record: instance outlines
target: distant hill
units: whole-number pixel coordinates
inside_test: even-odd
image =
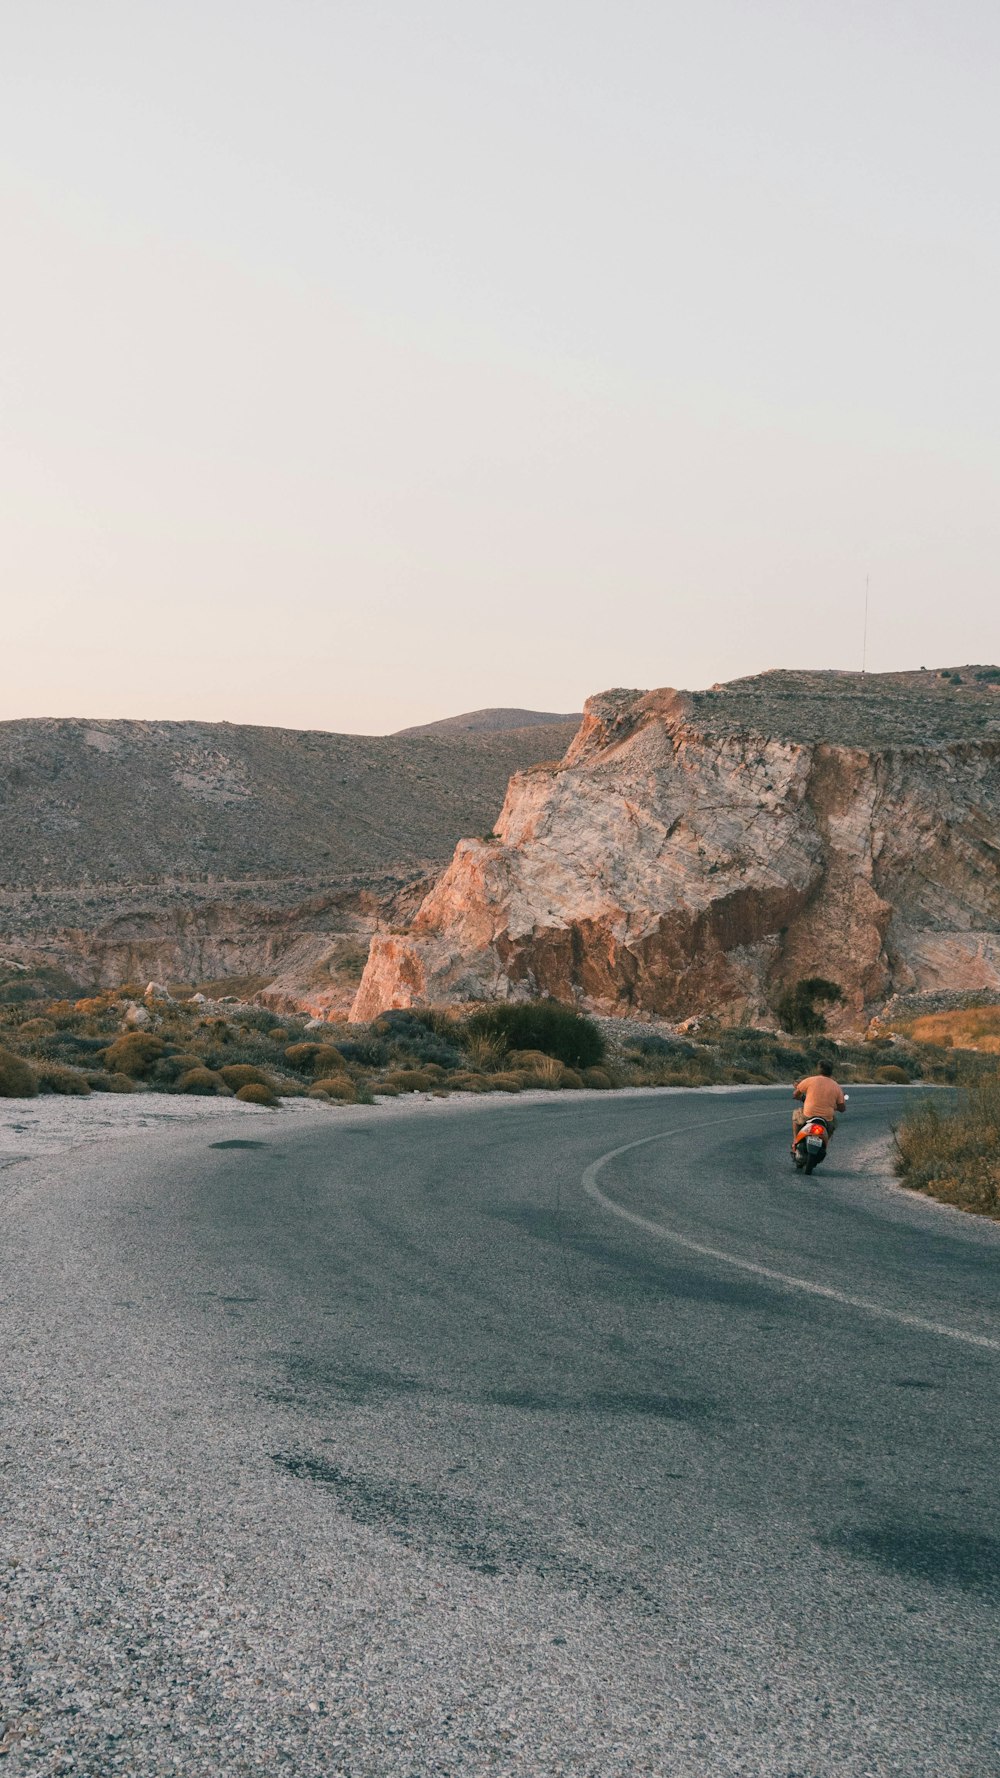
[[[460,732],[445,724],[426,733],[375,737],[218,723],[67,719],[32,719],[0,723],[0,887],[40,889],[66,885],[147,883],[176,878],[245,879],[362,876],[444,862],[463,833],[489,830],[498,816],[512,772],[564,752],[575,731],[576,720]]]
[[[545,726],[568,725],[575,729],[581,721],[581,713],[560,714],[516,708],[487,708],[396,731],[398,736],[408,736],[463,733],[498,733]]]

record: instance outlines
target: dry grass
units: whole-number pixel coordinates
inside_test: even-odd
[[[923,1099],[908,1113],[895,1132],[898,1174],[904,1185],[970,1212],[1000,1219],[1000,1074],[964,1089],[957,1102],[943,1106],[935,1099]]]
[[[487,1073],[503,1070],[513,1058],[508,1057],[506,1041],[503,1037],[484,1033],[474,1033],[465,1039],[464,1047],[471,1071],[478,1073]]]
[[[963,1049],[974,1049],[989,1053],[1000,1053],[1000,1006],[986,1006],[924,1015],[898,1028],[916,1042]]]

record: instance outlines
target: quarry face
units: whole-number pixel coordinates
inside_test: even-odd
[[[840,984],[845,1000],[830,1023],[855,1026],[895,992],[1000,989],[1000,674],[993,668],[876,675],[771,673],[699,693],[612,691],[588,700],[581,728],[560,763],[532,767],[512,777],[494,839],[466,839],[419,908],[408,931],[375,936],[351,1017],[367,1020],[388,1007],[434,1002],[550,995],[608,1014],[648,1013],[673,1019],[710,1012],[747,1022],[768,1021],[776,996],[803,976],[818,975]]]

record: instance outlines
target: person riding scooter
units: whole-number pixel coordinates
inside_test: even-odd
[[[832,1064],[824,1060],[820,1065],[819,1073],[803,1078],[795,1087],[793,1095],[795,1099],[803,1102],[802,1107],[794,1109],[792,1115],[792,1151],[794,1155],[797,1137],[804,1124],[814,1117],[821,1118],[826,1124],[831,1138],[836,1126],[837,1114],[846,1111],[846,1100],[842,1089],[833,1077]]]

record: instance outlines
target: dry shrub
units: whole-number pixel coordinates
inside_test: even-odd
[[[18,1098],[35,1096],[38,1091],[38,1082],[34,1069],[20,1057],[4,1049],[0,1049],[0,1098]]]
[[[312,1042],[302,1042],[291,1045],[284,1050],[285,1059],[295,1068],[304,1073],[311,1073],[317,1079],[322,1075],[329,1075],[342,1068],[344,1063],[344,1058],[339,1050],[331,1045]]]
[[[528,1078],[531,1085],[549,1089],[557,1089],[563,1085],[563,1076],[567,1071],[562,1063],[553,1057],[540,1054],[538,1060],[532,1067]]]
[[[205,1095],[230,1096],[230,1089],[220,1074],[203,1066],[197,1066],[189,1070],[177,1081],[175,1090],[182,1093]]]
[[[310,1095],[320,1095],[346,1103],[357,1103],[358,1093],[354,1083],[345,1073],[319,1079],[309,1090]]]
[[[470,1071],[458,1071],[448,1077],[448,1086],[450,1090],[474,1093],[488,1092],[491,1088],[491,1081],[489,1077]]]
[[[382,1091],[394,1088],[397,1093],[428,1091],[438,1083],[434,1076],[420,1069],[402,1069],[388,1072],[377,1090]]]
[[[236,1090],[236,1097],[239,1102],[270,1108],[278,1108],[279,1101],[269,1087],[261,1081],[247,1081]]]
[[[183,1075],[195,1069],[206,1066],[205,1057],[193,1051],[183,1051],[170,1055],[164,1055],[156,1061],[146,1078],[154,1085],[172,1085]]]
[[[1000,1074],[980,1082],[959,1095],[958,1102],[942,1107],[937,1099],[921,1099],[896,1128],[896,1171],[905,1185],[968,1211],[1000,1219]]]
[[[601,1090],[610,1090],[614,1084],[610,1075],[606,1069],[595,1066],[583,1070],[582,1078],[584,1084],[587,1088]]]
[[[562,1089],[568,1089],[577,1090],[582,1088],[584,1084],[581,1073],[570,1067],[564,1067],[559,1084]]]
[[[489,1077],[489,1090],[510,1093],[519,1093],[524,1089],[525,1079],[523,1074],[510,1071],[500,1071]]]
[[[104,1064],[109,1073],[121,1073],[133,1078],[143,1078],[149,1073],[156,1062],[164,1055],[166,1046],[160,1038],[148,1033],[133,1032],[116,1039],[103,1054]]]
[[[275,1074],[272,1078],[272,1090],[281,1098],[293,1098],[306,1096],[308,1089],[299,1081],[291,1077]]]
[[[908,1071],[904,1068],[894,1064],[888,1064],[876,1068],[874,1078],[877,1083],[884,1084],[909,1084],[911,1077]]]
[[[86,1077],[92,1091],[119,1093],[129,1093],[138,1090],[134,1081],[131,1077],[122,1073],[111,1073],[92,1071]]]
[[[40,1092],[46,1093],[73,1096],[89,1096],[91,1089],[85,1074],[64,1064],[43,1061],[36,1064],[35,1068]]]
[[[225,1082],[238,1096],[245,1086],[259,1086],[273,1093],[273,1083],[270,1076],[260,1068],[249,1064],[225,1064],[218,1071]]]
[[[43,1018],[34,1018],[23,1022],[18,1029],[18,1036],[24,1038],[37,1038],[49,1035],[55,1032],[55,1025],[50,1021]]]

